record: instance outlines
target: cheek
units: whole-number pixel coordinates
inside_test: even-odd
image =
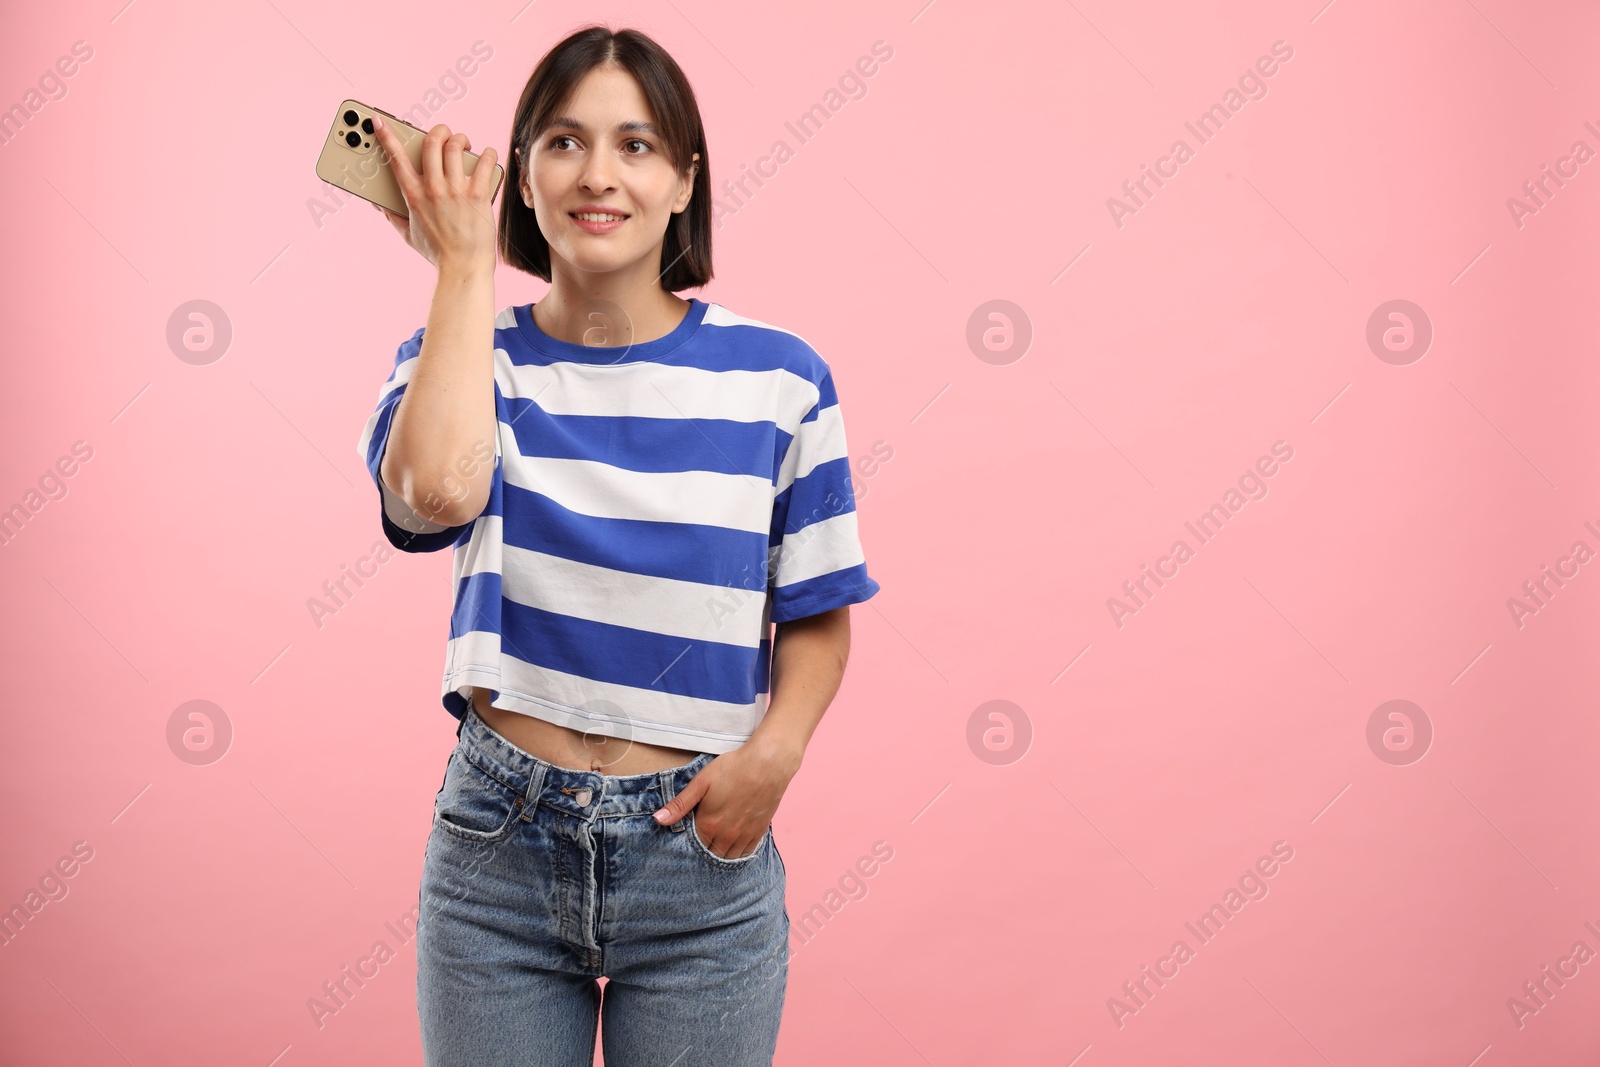
[[[552,181],[549,174],[536,177],[530,184],[532,191],[532,206],[536,220],[545,233],[554,233],[556,224],[561,221],[558,206],[565,194],[559,183]]]
[[[526,173],[525,178],[536,195],[548,202],[564,196],[572,187],[576,180],[569,167],[560,162],[545,159],[537,166]]]
[[[669,214],[674,206],[677,192],[677,184],[675,176],[669,174],[665,176],[652,176],[635,184],[631,191],[637,203],[644,207],[652,216]]]

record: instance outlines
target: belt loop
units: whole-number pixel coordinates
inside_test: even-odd
[[[522,805],[523,810],[520,817],[524,822],[532,822],[535,816],[549,764],[541,760],[535,760],[529,776],[529,781]]]
[[[677,768],[670,768],[658,772],[658,780],[663,806],[671,802],[675,794],[675,777]],[[685,820],[681,818],[668,827],[673,832],[682,832],[685,827]]]

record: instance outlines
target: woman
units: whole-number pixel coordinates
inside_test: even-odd
[[[767,1065],[773,1058],[788,970],[785,874],[770,821],[841,678],[849,650],[849,606],[877,593],[860,548],[842,419],[829,365],[798,335],[674,293],[711,280],[711,202],[707,150],[695,96],[677,64],[646,35],[591,26],[563,40],[536,67],[517,106],[497,235],[490,211],[495,150],[486,148],[470,180],[461,168],[468,137],[436,125],[424,141],[419,174],[386,126],[374,133],[393,165],[411,216],[384,215],[439,272],[426,327],[404,343],[359,445],[381,494],[381,523],[394,546],[414,553],[454,546],[454,596],[442,702],[461,723],[435,807],[420,891],[418,1002],[426,1064],[591,1064],[598,1021],[607,1064]],[[495,251],[551,285],[540,302],[494,310]]]

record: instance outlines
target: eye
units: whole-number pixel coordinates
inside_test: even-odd
[[[558,148],[561,141],[569,141],[573,139],[567,135],[556,135],[549,141],[547,146],[553,148]]]
[[[651,147],[648,142],[636,138],[624,143],[627,145],[637,144],[643,146],[644,150],[649,150]],[[643,153],[627,153],[636,155]]]

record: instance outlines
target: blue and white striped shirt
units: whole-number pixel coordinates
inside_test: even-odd
[[[718,304],[693,299],[684,320],[666,336],[627,347],[588,347],[548,337],[532,320],[532,304],[504,308],[493,323],[496,435],[491,493],[483,514],[465,526],[426,523],[380,481],[380,468],[394,412],[417,365],[424,329],[403,343],[357,446],[380,492],[382,526],[391,544],[407,553],[453,548],[454,597],[442,690],[443,705],[457,719],[465,715],[474,685],[493,690],[492,705],[584,731],[703,752],[726,753],[746,740],[767,710],[772,625],[867,600],[881,588],[868,574],[859,537],[844,425],[830,367],[808,343],[792,332],[733,314]]]

